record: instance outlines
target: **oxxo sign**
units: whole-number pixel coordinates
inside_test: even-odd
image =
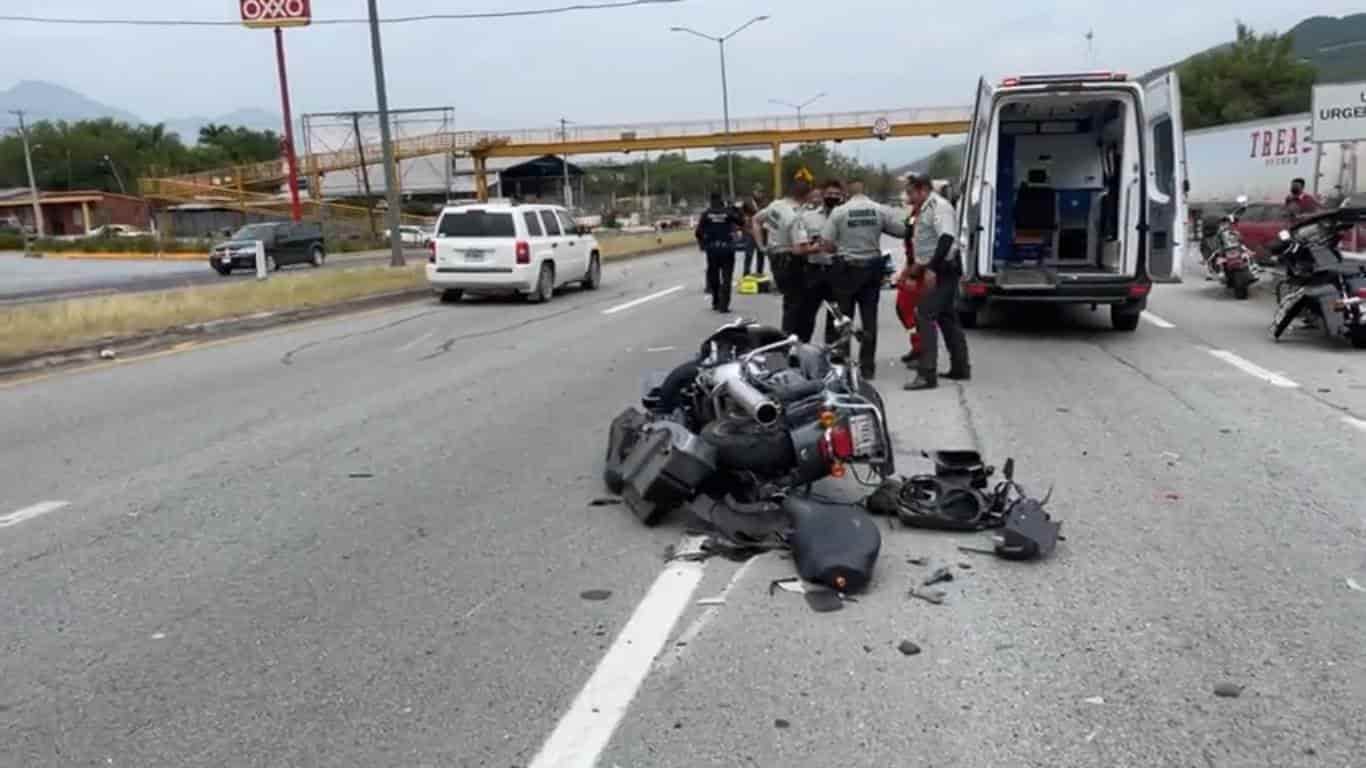
[[[1339,142],[1349,142],[1366,140],[1366,82],[1349,84],[1333,84],[1315,85],[1313,92],[1313,138],[1316,143]]]
[[[310,0],[239,0],[241,19],[245,26],[255,28],[306,26],[311,22]]]

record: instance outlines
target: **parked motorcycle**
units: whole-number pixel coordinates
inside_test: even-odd
[[[1207,280],[1222,280],[1238,300],[1246,300],[1249,296],[1249,287],[1259,279],[1260,267],[1254,260],[1252,250],[1245,246],[1235,225],[1247,208],[1248,200],[1247,196],[1238,196],[1236,208],[1221,218],[1213,232],[1207,232],[1201,243],[1202,260]]]
[[[1285,277],[1276,289],[1278,304],[1271,331],[1277,341],[1297,318],[1304,318],[1331,338],[1347,337],[1355,348],[1366,348],[1366,265],[1344,261],[1339,248],[1340,236],[1366,221],[1366,207],[1344,207],[1303,218],[1290,229],[1279,232],[1279,241],[1268,248],[1284,267]]]
[[[699,494],[746,504],[769,501],[827,478],[868,470],[870,485],[895,472],[893,449],[881,396],[837,350],[860,331],[830,303],[825,304],[840,337],[831,345],[807,344],[772,327],[739,319],[720,328],[704,341],[694,359],[647,381],[643,415],[633,409],[617,418],[609,441],[606,478],[609,488],[620,493],[646,523]],[[659,453],[659,473],[650,468],[649,450]],[[656,473],[671,479],[664,487],[655,482]]]

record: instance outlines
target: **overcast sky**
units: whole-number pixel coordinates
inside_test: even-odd
[[[912,0],[688,0],[669,5],[506,20],[420,22],[384,26],[383,40],[391,107],[453,106],[461,127],[543,127],[563,116],[584,123],[710,118],[721,111],[717,47],[701,39],[667,31],[674,24],[720,35],[758,13],[773,17],[741,33],[727,45],[732,117],[774,113],[770,97],[797,102],[824,90],[828,95],[810,108],[811,112],[970,104],[978,75],[1091,68],[1084,34],[1094,28],[1094,67],[1138,73],[1232,38],[1235,18],[1262,30],[1284,30],[1308,15],[1343,15],[1361,10],[1360,0],[1291,3],[1266,0],[1146,0],[1119,3],[1090,0],[957,0],[929,3]],[[53,81],[150,120],[251,107],[279,111],[271,33],[234,27],[207,29],[76,27],[0,22],[0,89],[27,78]],[[375,98],[367,29],[360,25],[315,27],[285,32],[295,112],[374,108]],[[73,17],[236,18],[237,0],[3,0],[4,13]],[[562,0],[379,0],[381,16],[551,6]],[[315,17],[364,17],[365,0],[312,0]],[[894,155],[919,156],[929,144],[895,149]],[[867,148],[875,156],[888,148]]]

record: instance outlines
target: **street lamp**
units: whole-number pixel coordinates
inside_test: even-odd
[[[803,110],[811,104],[827,95],[824,91],[813,96],[800,104],[796,104],[777,99],[769,99],[770,103],[790,108],[795,110],[798,122],[798,129],[804,128],[803,117]]]
[[[126,194],[126,189],[117,168],[108,154],[104,154],[102,159],[112,173],[120,189],[121,194]]]
[[[730,130],[728,100],[728,92],[725,59],[725,42],[753,24],[771,18],[765,14],[753,18],[736,28],[727,34],[719,37],[708,35],[688,27],[676,26],[670,27],[670,31],[687,33],[717,43],[719,48],[720,56],[720,66],[723,97],[723,109],[724,131],[727,141],[727,168],[729,196],[731,201],[735,201],[735,190],[733,164],[733,152],[729,152],[729,142]]]

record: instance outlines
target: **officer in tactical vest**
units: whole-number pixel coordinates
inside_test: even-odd
[[[756,241],[767,253],[775,283],[782,295],[782,328],[785,333],[798,333],[799,310],[802,305],[805,288],[805,260],[812,247],[802,216],[802,207],[811,190],[809,172],[804,175],[800,172],[789,187],[787,196],[773,201],[754,216],[752,233]]]
[[[737,239],[742,227],[741,216],[734,207],[726,206],[720,193],[712,193],[710,200],[710,205],[699,217],[695,235],[698,245],[706,253],[706,286],[712,298],[713,311],[724,313],[730,312],[730,305]]]

